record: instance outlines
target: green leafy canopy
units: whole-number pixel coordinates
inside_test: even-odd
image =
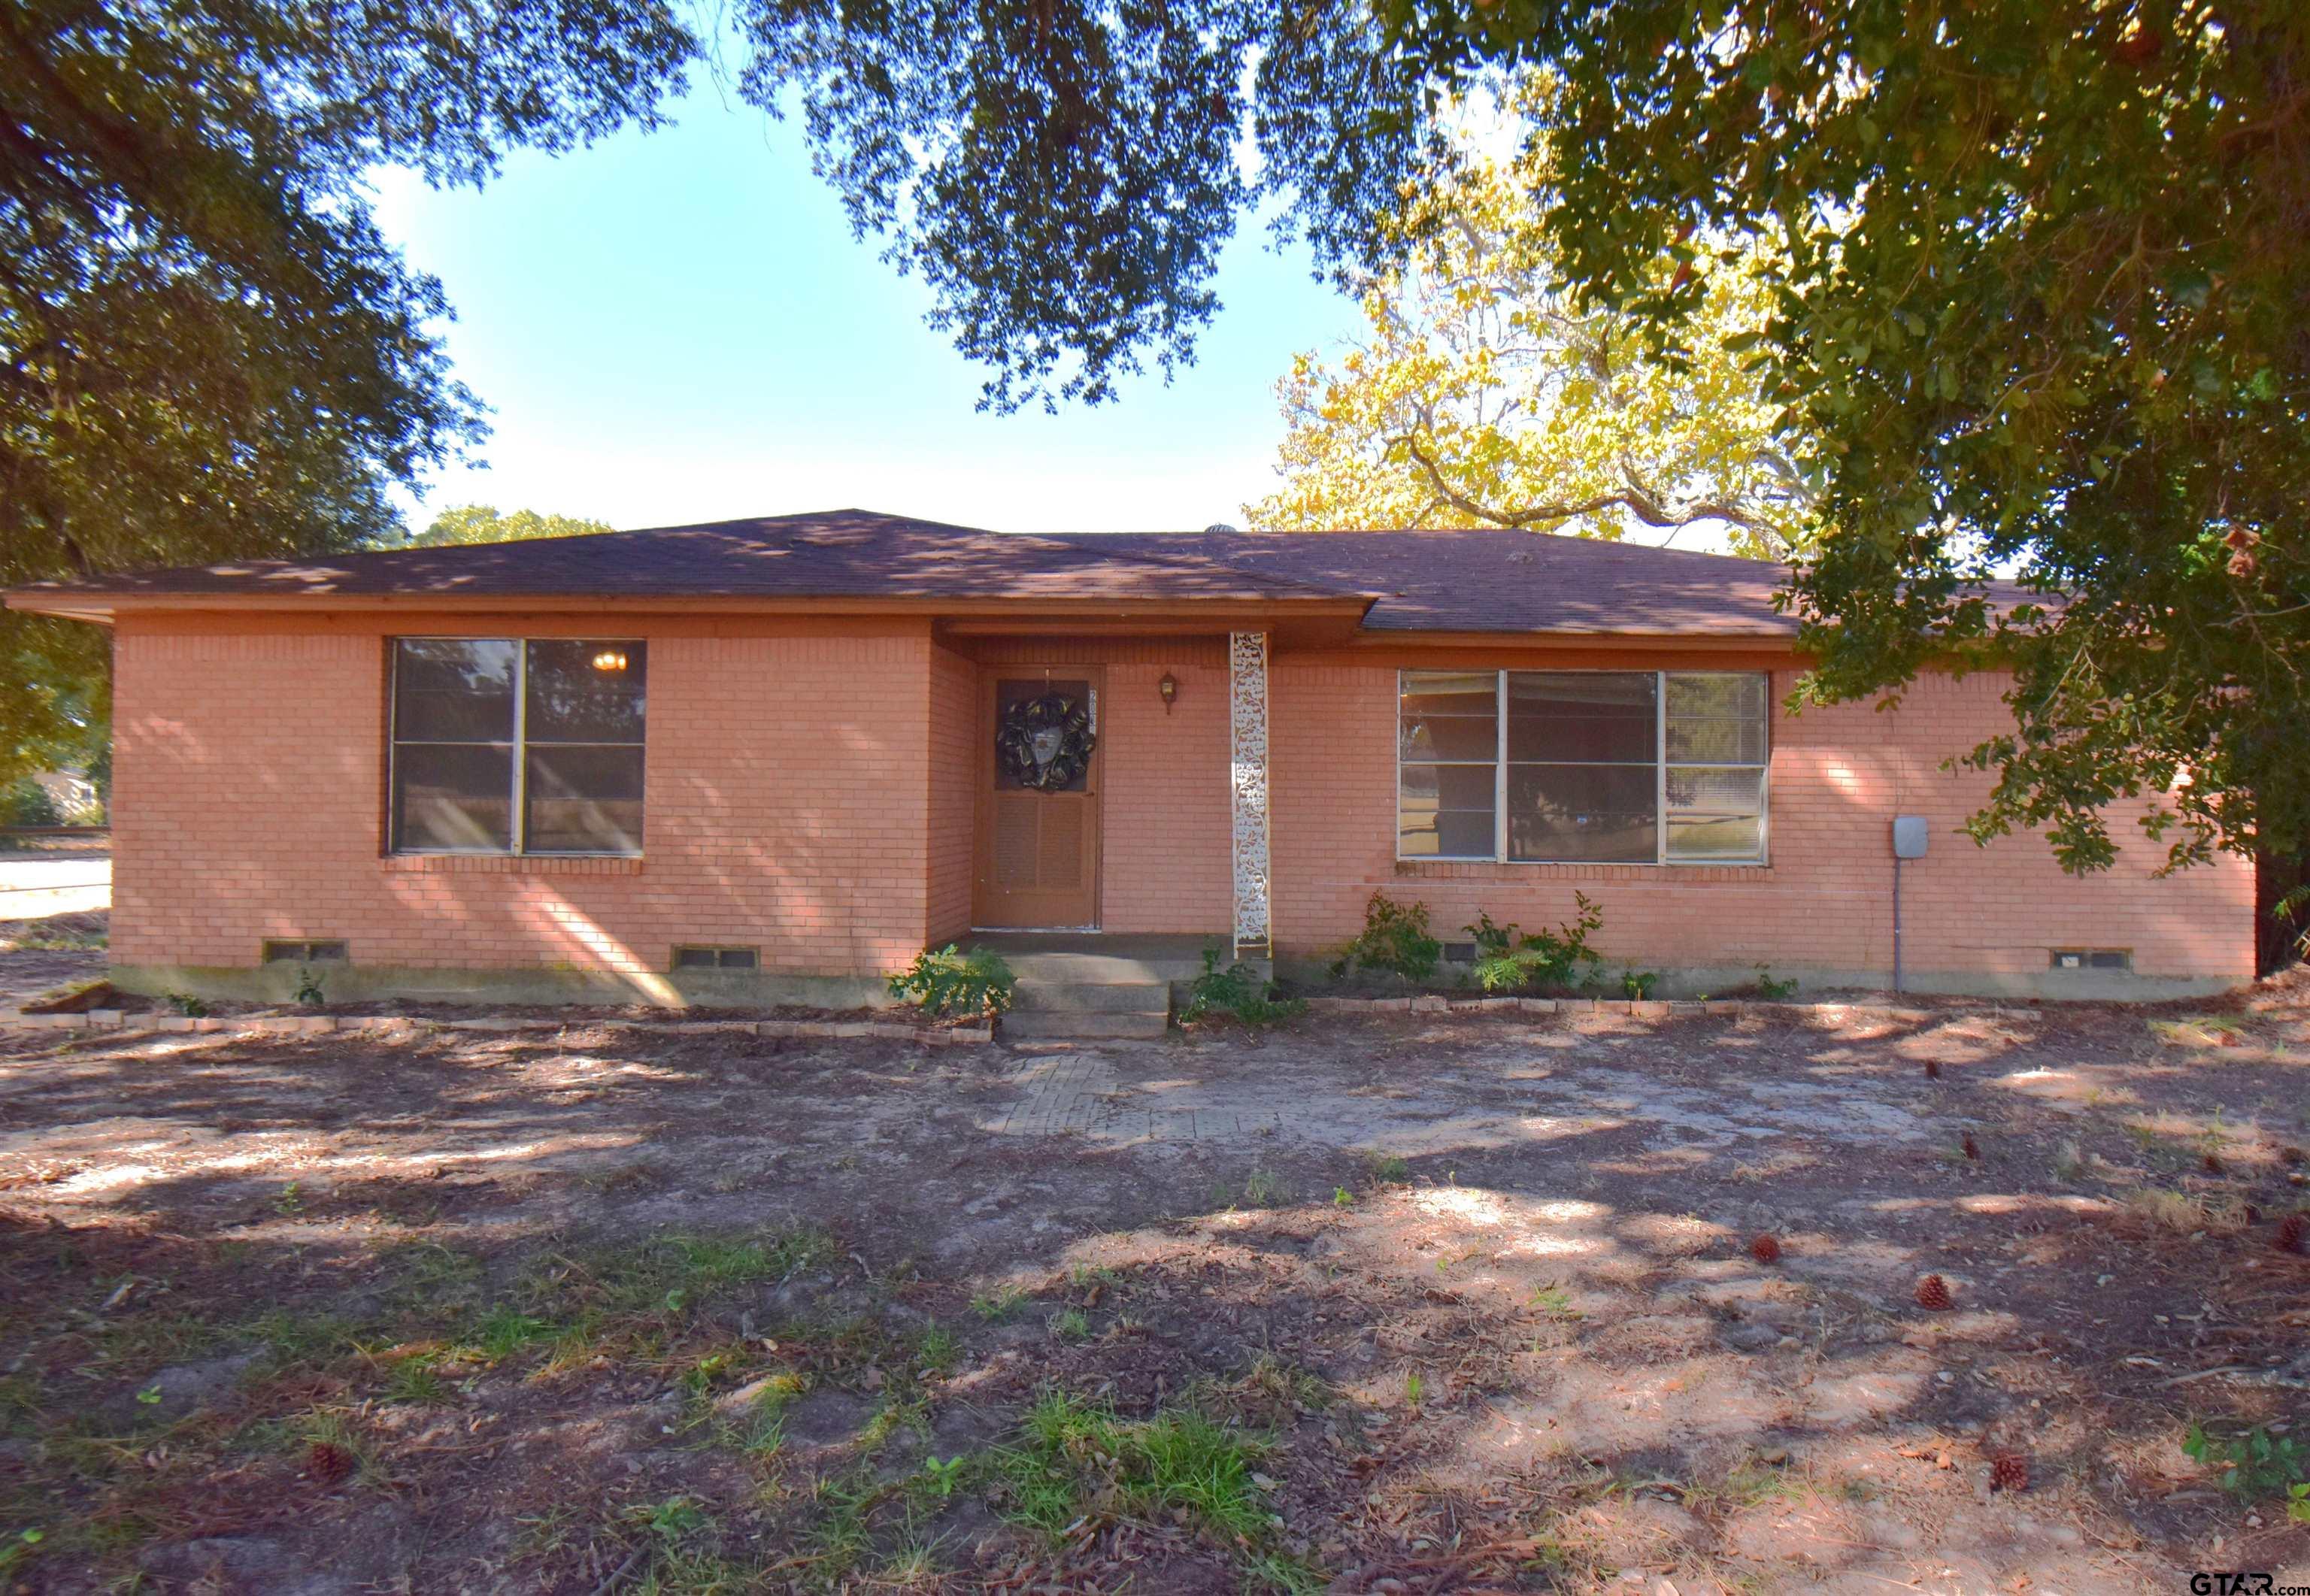
[[[479,436],[479,407],[447,374],[435,333],[442,296],[378,236],[360,182],[372,163],[403,161],[441,181],[480,181],[512,145],[566,149],[623,123],[653,121],[715,27],[735,35],[738,91],[755,106],[795,114],[855,222],[931,287],[934,321],[989,369],[990,405],[1105,400],[1145,360],[1173,369],[1213,314],[1219,256],[1246,216],[1302,233],[1328,268],[1374,273],[1404,263],[1403,184],[1453,166],[1444,118],[1464,97],[1549,77],[1538,230],[1564,305],[1634,319],[1665,370],[1694,353],[1727,271],[1754,269],[1766,321],[1749,353],[1804,490],[1809,559],[1792,586],[1823,699],[1891,692],[1932,660],[1998,658],[2014,668],[2018,731],[1976,751],[2000,779],[1978,828],[2044,828],[2072,867],[2108,863],[2107,802],[2149,795],[2173,863],[2310,836],[2310,11],[2292,0],[1118,0],[956,7],[925,0],[744,0],[707,23],[653,4],[24,0],[0,12],[0,557],[6,579],[171,559],[326,550],[391,533],[387,492]],[[26,650],[89,650],[13,620],[1,636],[0,728],[11,746],[57,730],[65,694],[41,688]]]

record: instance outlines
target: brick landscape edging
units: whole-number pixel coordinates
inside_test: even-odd
[[[411,1035],[430,1031],[508,1033],[560,1030],[572,1026],[598,1026],[679,1035],[731,1034],[777,1039],[866,1037],[916,1041],[931,1046],[985,1045],[994,1040],[992,1026],[937,1030],[890,1021],[727,1020],[673,1021],[628,1019],[570,1019],[489,1018],[450,1019],[407,1016],[132,1016],[119,1010],[97,1009],[82,1013],[30,1015],[0,1011],[0,1029],[128,1029],[208,1034],[227,1032],[283,1035],[347,1033]]]
[[[337,1032],[404,1035],[433,1030],[488,1033],[560,1030],[573,1025],[592,1025],[679,1035],[729,1034],[782,1039],[875,1038],[916,1041],[930,1046],[989,1045],[995,1039],[993,1025],[938,1030],[887,1021],[571,1019],[483,1018],[448,1019],[408,1016],[129,1016],[120,1010],[96,1009],[83,1013],[34,1015],[0,1010],[0,1029],[138,1029],[168,1032],[311,1035]],[[1859,1014],[1915,1013],[1881,1003],[1830,1001],[1809,1002],[1730,1000],[1632,1000],[1498,997],[1455,999],[1436,994],[1381,998],[1316,997],[1307,1000],[1311,1013],[1353,1016],[1415,1013],[1610,1014],[1654,1019],[1705,1015],[1842,1022]],[[1982,1005],[2003,1009],[2036,1007],[2024,1001],[1983,999]]]

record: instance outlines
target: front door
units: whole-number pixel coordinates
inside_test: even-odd
[[[1097,925],[1099,816],[1098,750],[1099,675],[1094,669],[1072,668],[995,674],[986,680],[973,922],[986,927],[1086,928]]]

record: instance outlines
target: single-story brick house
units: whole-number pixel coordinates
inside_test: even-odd
[[[2235,860],[2161,879],[2138,837],[2106,874],[2067,878],[2036,837],[1976,846],[1958,830],[1986,787],[1942,762],[2005,723],[1999,674],[1928,675],[1889,714],[1864,703],[1790,715],[1782,707],[1802,665],[1771,566],[1698,553],[1501,531],[1019,536],[849,510],[574,538],[147,572],[14,590],[11,606],[112,626],[116,655],[114,978],[132,989],[280,993],[324,963],[333,993],[868,998],[920,949],[1005,929],[1070,930],[1087,949],[1160,932],[1227,941],[1250,955],[1321,956],[1358,932],[1373,893],[1426,903],[1447,941],[1481,911],[1534,929],[1571,916],[1576,889],[1601,904],[1607,954],[1664,975],[1663,991],[1727,990],[1765,966],[1811,988],[1890,983],[1896,957],[1894,819],[1923,817],[1928,851],[1901,865],[1902,974],[1912,991],[2152,996],[2208,992],[2254,976],[2253,873]]]

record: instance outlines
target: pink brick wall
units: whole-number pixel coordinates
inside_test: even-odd
[[[376,626],[273,635],[126,629],[117,641],[117,873],[112,956],[124,965],[251,966],[265,938],[343,937],[361,965],[440,967],[565,967],[600,975],[664,971],[677,941],[760,944],[766,970],[872,976],[905,962],[925,941],[933,838],[929,824],[932,646],[927,636],[726,635],[636,625],[439,621],[402,631],[645,636],[651,644],[643,861],[381,858],[386,646]]]
[[[934,642],[928,625],[694,619],[619,625],[593,618],[336,617],[259,623],[219,618],[124,623],[117,642],[114,958],[125,965],[253,966],[264,939],[344,937],[360,965],[567,969],[625,976],[664,971],[678,941],[758,944],[770,971],[874,976],[968,930],[981,756],[980,672],[1011,664],[1102,664],[1103,924],[1112,932],[1222,932],[1231,917],[1225,653],[1219,638],[1123,638],[977,646],[975,661]],[[2235,861],[2158,881],[2138,840],[2115,872],[2078,881],[2061,874],[2040,838],[2008,837],[1982,851],[1954,831],[1987,784],[1937,767],[2002,723],[1996,677],[1924,681],[1894,715],[1851,705],[1777,722],[1772,768],[1772,864],[1758,868],[1396,863],[1394,856],[1395,656],[1283,654],[1273,665],[1272,696],[1275,925],[1286,950],[1310,951],[1346,941],[1373,889],[1426,902],[1451,935],[1480,908],[1532,928],[1569,916],[1576,888],[1603,904],[1605,950],[1647,966],[1883,971],[1890,963],[1889,819],[1898,811],[1930,817],[1932,852],[1906,876],[1909,970],[2036,980],[2050,946],[2126,947],[2140,975],[2244,981],[2253,973],[2252,872]],[[645,859],[635,861],[382,858],[386,632],[647,636],[651,647]],[[1181,689],[1167,716],[1155,685],[1168,669]]]
[[[934,647],[931,657],[928,778],[929,867],[927,942],[937,945],[966,937],[971,926],[976,813],[981,744],[980,697],[977,670],[973,663],[943,647]]]
[[[2062,874],[2041,837],[2016,835],[1980,848],[1956,829],[1985,797],[1989,778],[1938,768],[2005,722],[1999,675],[1923,679],[1894,713],[1851,704],[1776,720],[1770,776],[1771,863],[1768,868],[1399,863],[1394,858],[1396,660],[1371,664],[1281,656],[1272,672],[1275,928],[1280,946],[1307,952],[1352,937],[1372,891],[1427,903],[1439,933],[1454,939],[1480,909],[1531,929],[1570,917],[1576,889],[1603,906],[1602,949],[1650,967],[1776,966],[1782,969],[1890,970],[1890,817],[1923,813],[1932,825],[1929,857],[1904,867],[1905,963],[1908,972],[2042,979],[2054,946],[2131,949],[2137,974],[2244,981],[2253,976],[2254,877],[2241,860],[2153,880],[2156,855],[2126,817],[2114,828],[2130,842],[2112,872],[2081,880]],[[1774,673],[1775,700],[1786,696],[1796,672]]]

